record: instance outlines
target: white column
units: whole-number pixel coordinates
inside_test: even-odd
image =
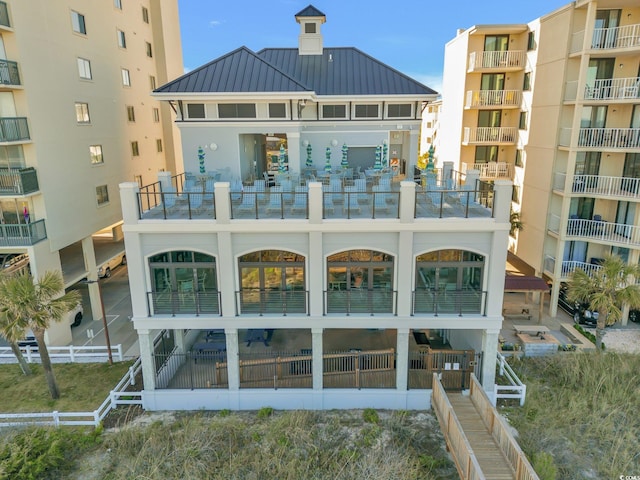
[[[233,239],[230,231],[218,232],[218,257],[217,265],[219,269],[219,276],[220,282],[219,287],[222,313],[223,317],[235,317],[236,312],[235,295],[235,280],[237,276],[235,267],[233,247],[232,243]]]
[[[323,269],[324,262],[323,259],[323,242],[322,233],[313,231],[309,233],[309,252],[307,264],[307,276],[309,296],[309,315],[319,317],[323,315],[324,291],[326,288],[325,278],[326,274]]]
[[[153,355],[153,342],[150,335],[150,331],[145,329],[137,330],[142,371],[144,388],[146,390],[155,390],[155,381],[156,377],[155,366]]]
[[[503,224],[503,228],[495,230],[492,237],[490,260],[490,265],[506,265],[507,254],[509,225],[509,216],[511,200],[511,193],[512,185],[510,181],[504,180],[496,180],[494,186],[494,217],[497,224]],[[504,269],[499,268],[489,269],[487,276],[487,289],[486,315],[493,316],[501,316],[503,303],[505,275]]]
[[[163,191],[167,191],[167,188],[172,186],[171,179],[171,172],[167,171],[161,171],[163,172],[158,172],[158,180],[161,185]]]
[[[483,329],[482,349],[483,353],[482,366],[482,384],[485,391],[490,392],[494,392],[495,377],[495,373],[497,358],[499,329]]]
[[[82,239],[81,243],[85,269],[87,273],[87,279],[94,282],[98,280],[97,273],[97,265],[95,257],[95,252],[92,237],[89,236]],[[88,283],[88,290],[92,314],[94,320],[102,320],[102,310],[99,287],[97,283]]]
[[[184,353],[188,350],[184,347],[186,342],[184,331],[183,329],[174,329],[173,332],[175,345],[177,348],[178,353]]]
[[[314,390],[323,390],[323,328],[312,328],[312,363],[313,385]]]
[[[400,199],[399,203],[400,217],[400,223],[410,223],[414,222],[415,214],[415,190],[416,184],[412,181],[402,181],[400,184]]]
[[[228,389],[237,391],[240,387],[239,356],[238,333],[238,329],[229,328],[225,328],[227,352],[227,365]]]
[[[409,329],[403,328],[401,329],[397,329],[397,335],[396,378],[396,389],[400,391],[406,391],[408,388],[408,367],[409,361],[408,357],[409,351]]]
[[[412,313],[412,294],[414,282],[413,265],[413,232],[409,231],[400,231],[398,235],[398,240],[399,244],[398,248],[397,267],[397,281],[395,287],[398,296],[397,301],[397,315],[400,317],[409,317]]]
[[[301,157],[300,153],[301,148],[300,139],[300,132],[296,131],[294,132],[287,132],[287,150],[289,170],[291,172],[301,172]]]
[[[322,223],[323,209],[323,203],[322,184],[319,182],[311,182],[308,186],[308,201],[309,219],[309,223],[317,224]]]
[[[230,222],[231,211],[230,188],[229,182],[217,182],[215,185],[214,195],[215,201],[215,210],[216,220],[218,224],[229,224]]]

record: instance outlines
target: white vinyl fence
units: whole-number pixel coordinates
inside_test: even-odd
[[[108,351],[106,346],[78,346],[71,345],[67,346],[49,346],[47,347],[52,363],[65,363],[106,362],[108,359]],[[37,346],[23,346],[21,350],[25,359],[29,363],[40,363],[40,357]],[[17,360],[10,347],[0,347],[0,363],[16,363]],[[114,361],[123,361],[122,345],[119,344],[111,347],[112,355]]]
[[[499,376],[505,376],[509,381],[510,385],[494,385],[494,396],[496,402],[498,398],[510,399],[519,399],[521,407],[525,404],[526,389],[526,385],[521,381],[508,363],[503,355],[498,352],[497,355],[499,371]]]

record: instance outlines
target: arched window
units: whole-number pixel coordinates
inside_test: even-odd
[[[282,314],[291,313],[306,313],[305,268],[305,260],[304,256],[291,252],[279,250],[262,250],[243,255],[238,260],[241,290],[239,294],[239,301],[240,313],[278,313]]]

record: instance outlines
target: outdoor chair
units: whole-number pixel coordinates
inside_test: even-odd
[[[340,180],[332,180],[329,186],[329,191],[333,193],[331,193],[333,203],[344,203],[343,195],[342,184]]]
[[[302,212],[307,213],[307,186],[299,186],[295,188],[294,202],[291,208],[292,213],[298,212]]]
[[[241,204],[236,207],[237,212],[255,212],[257,207],[256,202],[256,192],[255,187],[251,186],[247,186],[241,194],[242,198]]]
[[[389,206],[387,200],[389,193],[380,191],[380,186],[373,186],[374,203],[373,201],[374,207],[374,212],[388,212]]]
[[[265,180],[254,180],[254,186],[255,190],[257,193],[257,198],[259,203],[266,203],[267,201],[267,196],[265,192],[266,190],[266,184]]]
[[[327,213],[334,213],[333,194],[327,191],[323,187],[323,203],[324,215],[325,219]]]
[[[175,189],[172,185],[164,189],[162,193],[162,203],[165,209],[170,209],[175,207],[177,199],[177,194]]]
[[[282,189],[279,187],[271,187],[269,195],[269,202],[266,208],[266,213],[275,213],[282,214]]]
[[[243,186],[240,180],[236,179],[236,180],[232,181],[230,185],[230,193],[231,201],[240,201],[242,197]]]

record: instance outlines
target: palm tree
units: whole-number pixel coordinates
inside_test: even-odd
[[[23,374],[28,375],[32,374],[31,368],[24,358],[17,342],[24,337],[25,329],[17,324],[17,322],[9,320],[6,316],[2,315],[0,317],[0,334],[6,339],[10,346],[13,353],[16,357]]]
[[[79,292],[74,291],[58,296],[65,286],[60,272],[46,272],[35,284],[30,274],[26,273],[4,278],[0,281],[0,312],[1,324],[9,327],[7,332],[12,338],[20,329],[23,335],[27,328],[31,329],[37,342],[41,361],[48,387],[52,398],[57,399],[60,395],[53,371],[50,358],[44,338],[45,331],[49,326],[51,321],[59,322],[80,302]]]
[[[524,229],[524,225],[521,219],[520,212],[517,212],[511,209],[510,216],[510,232],[509,232],[511,236],[515,237],[516,232],[520,231]]]
[[[596,328],[596,350],[601,351],[602,340],[605,326],[610,325],[621,319],[622,315],[621,306],[627,305],[632,308],[640,308],[640,269],[640,265],[628,264],[618,256],[613,255],[606,257],[599,268],[590,276],[583,269],[576,269],[568,282],[567,298],[572,302],[578,302],[588,304],[590,309],[598,312],[598,316]]]

